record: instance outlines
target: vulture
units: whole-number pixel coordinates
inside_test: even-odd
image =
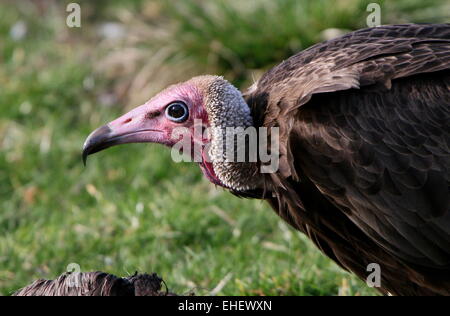
[[[280,217],[296,229],[307,235],[320,250],[344,269],[353,273],[363,280],[368,278],[371,264],[378,264],[381,279],[378,289],[383,295],[450,295],[450,24],[405,24],[383,26],[358,30],[337,38],[314,45],[290,57],[268,71],[243,94],[220,76],[205,75],[168,87],[144,104],[90,134],[83,147],[84,163],[88,155],[118,144],[144,142],[159,143],[173,148],[179,144],[179,128],[183,128],[188,140],[198,149],[191,151],[206,178],[238,196],[266,200]],[[242,148],[242,135],[248,148],[256,143],[258,155],[253,160],[247,148],[243,160],[224,154],[224,150]],[[278,167],[270,171],[260,149],[264,146],[278,161]],[[211,131],[208,137],[194,131],[198,122]],[[257,142],[245,132],[252,126],[257,132]],[[236,129],[238,137],[225,140],[231,127]]]

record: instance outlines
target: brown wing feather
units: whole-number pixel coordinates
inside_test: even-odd
[[[292,57],[266,73],[246,97],[254,113],[256,123],[269,127],[277,125],[280,129],[280,171],[269,176],[268,185],[272,185],[271,203],[281,216],[297,228],[308,234],[327,255],[361,277],[365,276],[365,266],[373,261],[384,266],[383,290],[399,294],[450,294],[450,129],[450,25],[439,25],[405,25],[387,26],[354,32],[338,39],[316,45]]]
[[[331,198],[336,205],[346,211],[348,217],[366,233],[384,247],[407,262],[450,270],[450,148],[450,91],[443,87],[442,79],[424,77],[397,81],[389,92],[379,92],[366,90],[335,93],[332,99],[325,95],[319,96],[298,113],[298,123],[292,133],[297,134],[296,145],[304,149],[295,158],[300,160],[305,173],[325,195]],[[396,112],[402,112],[404,117],[399,116]],[[450,72],[445,79],[450,81]]]

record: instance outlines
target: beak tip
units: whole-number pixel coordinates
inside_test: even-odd
[[[86,167],[88,154],[87,153],[83,151],[82,155],[82,159],[84,167]]]
[[[89,147],[86,142],[83,146],[82,153],[82,158],[83,164],[85,167],[87,163],[87,159],[90,154],[91,151]]]
[[[82,160],[85,167],[86,165],[88,156],[99,151],[105,149],[111,145],[105,145],[109,135],[111,134],[111,129],[106,125],[99,128],[90,134],[86,140],[83,146],[82,153]]]

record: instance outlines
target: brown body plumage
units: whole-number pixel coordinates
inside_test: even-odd
[[[368,264],[375,263],[381,266],[381,292],[402,295],[450,295],[450,25],[411,25],[386,26],[356,31],[339,38],[316,45],[292,57],[270,70],[241,97],[231,85],[221,78],[212,76],[199,77],[167,89],[145,104],[92,133],[84,145],[83,157],[113,145],[132,142],[155,142],[173,146],[172,131],[177,126],[192,128],[192,118],[204,118],[208,126],[247,126],[280,128],[280,167],[275,173],[258,173],[258,163],[200,162],[203,172],[214,183],[225,187],[240,196],[265,199],[284,220],[307,235],[329,258],[366,280]],[[211,141],[214,149],[222,134],[218,133]],[[236,110],[246,118],[245,124],[235,117]],[[177,118],[167,114],[167,109],[177,114]]]
[[[316,45],[292,57],[266,73],[246,97],[247,102],[262,126],[279,126],[281,130],[281,172],[267,175],[267,183],[270,188],[269,201],[279,215],[293,226],[308,235],[323,252],[343,267],[355,273],[363,279],[368,276],[367,267],[371,262],[381,264],[382,292],[400,295],[450,295],[450,50],[450,25],[404,25],[382,27],[358,31],[337,39]]]

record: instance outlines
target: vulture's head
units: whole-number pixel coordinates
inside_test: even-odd
[[[250,110],[239,90],[221,77],[215,76],[199,76],[179,84],[171,86],[161,92],[144,104],[132,110],[124,115],[92,132],[86,140],[83,149],[83,159],[85,163],[88,156],[112,146],[129,143],[159,143],[181,151],[185,148],[192,148],[190,154],[200,166],[205,176],[213,183],[235,191],[243,191],[257,188],[260,184],[260,179],[256,176],[257,168],[255,162],[235,162],[224,157],[226,150],[223,146],[230,146],[226,140],[226,127],[236,128],[241,127],[245,129],[253,124]],[[184,146],[186,142],[190,143],[188,147]],[[238,143],[231,146],[238,147]],[[237,136],[234,141],[239,141]]]

